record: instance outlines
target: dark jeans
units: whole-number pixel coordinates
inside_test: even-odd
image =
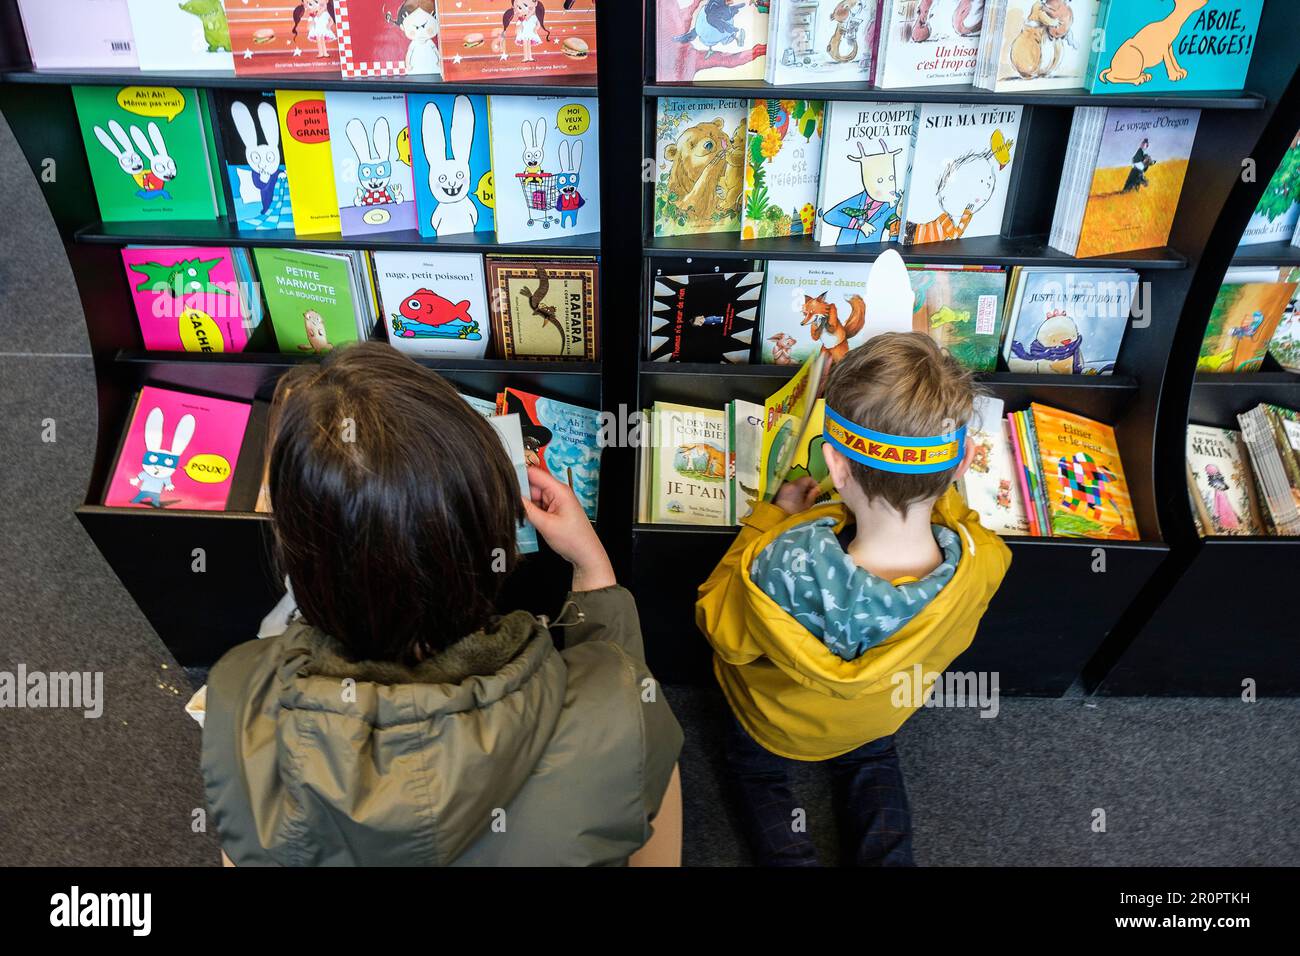
[[[831,772],[836,816],[839,824],[845,862],[858,866],[913,866],[911,817],[899,763],[892,735],[871,742],[851,752],[827,761]],[[756,743],[733,717],[726,742],[726,764],[736,796],[744,833],[757,862],[760,866],[819,866],[818,858],[808,831],[807,819],[790,788],[789,769],[797,762],[771,753]]]

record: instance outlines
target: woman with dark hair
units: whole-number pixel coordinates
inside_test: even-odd
[[[337,350],[320,364],[296,368],[281,380],[272,407],[268,481],[276,559],[297,604],[265,638],[235,647],[210,671],[202,759],[207,798],[228,861],[236,865],[676,865],[680,855],[680,794],[676,765],[682,733],[645,663],[635,603],[617,583],[607,555],[573,492],[539,468],[529,468],[531,495],[526,499],[496,431],[440,377],[383,344],[365,343]],[[553,623],[524,611],[497,615],[500,585],[516,565],[516,528],[525,515],[555,552],[573,564],[573,587]]]

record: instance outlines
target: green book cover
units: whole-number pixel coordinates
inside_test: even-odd
[[[101,217],[105,221],[208,220],[216,218],[217,212],[202,115],[202,104],[196,89],[167,87],[73,87],[73,95]]]
[[[351,269],[347,258],[306,251],[258,248],[253,251],[267,307],[281,352],[291,354],[306,353],[325,354],[335,347],[358,340],[351,281]]]
[[[224,168],[219,156],[212,115],[212,95],[210,90],[200,90],[202,105],[200,113],[203,125],[209,168],[209,176],[213,186],[213,194],[217,209],[217,218],[224,220],[227,215],[225,193],[220,177]]]

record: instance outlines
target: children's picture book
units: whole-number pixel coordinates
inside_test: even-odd
[[[650,316],[649,357],[651,361],[738,364],[751,362],[764,278],[761,272],[711,273],[653,277],[653,308]]]
[[[1270,342],[1297,289],[1297,282],[1260,283],[1256,282],[1237,283],[1229,281],[1222,285],[1214,303],[1203,341],[1197,366],[1198,372],[1233,373],[1258,371],[1268,350]]]
[[[761,80],[765,78],[770,4],[764,0],[655,0],[655,50],[656,74],[658,82],[729,81]]]
[[[885,0],[880,29],[880,46],[877,54],[876,85],[884,89],[970,83],[974,80],[979,52],[984,3],[967,0]]]
[[[769,17],[769,48],[766,60],[766,80],[773,85],[808,85],[839,82],[869,82],[872,77],[882,5],[878,0],[773,0]]]
[[[1254,49],[1264,0],[1166,0],[1160,3],[1139,3],[1128,0],[1103,0],[1097,19],[1098,39],[1093,45],[1089,66],[1089,89],[1092,94],[1152,94],[1206,90],[1242,90]]]
[[[726,525],[730,520],[728,463],[729,451],[726,411],[656,401],[652,414],[654,433],[651,475],[650,520],[655,523],[707,525]]]
[[[275,93],[224,89],[211,92],[216,132],[220,144],[219,165],[224,166],[224,186],[230,220],[240,231],[293,230],[293,214],[287,173],[283,157]]]
[[[754,505],[758,500],[762,483],[762,447],[764,406],[737,399],[727,405],[727,421],[731,476],[728,493],[729,517],[728,524],[735,525],[752,513]]]
[[[696,98],[659,98],[655,133],[656,155],[656,175],[654,197],[654,236],[740,231],[740,206],[744,184],[748,101],[741,99]]]
[[[997,365],[999,346],[1002,340],[1006,273],[1000,266],[941,266],[916,264],[907,268],[915,296],[912,330],[929,336],[966,368],[978,372],[994,371]]]
[[[126,70],[138,68],[138,61],[129,11],[125,0],[62,0],[56,3],[45,0],[17,0],[22,22],[34,68],[45,70],[70,70],[93,69]]]
[[[903,241],[909,245],[995,235],[1001,233],[1022,113],[1021,106],[925,104],[920,107],[916,134],[913,139],[912,170],[903,207]]]
[[[1043,498],[1052,536],[1134,540],[1140,538],[1113,428],[1066,411],[1032,403],[1030,415],[1036,441],[1035,449],[1043,478]]]
[[[851,349],[884,332],[909,332],[913,330],[914,296],[902,258],[891,250],[872,263],[849,262],[837,263],[773,260],[768,263],[763,300],[761,333],[761,356],[763,364],[802,365],[811,355],[825,353],[831,364],[845,357]]]
[[[1197,495],[1203,507],[1203,514],[1209,518],[1209,524],[1205,529],[1206,535],[1259,535],[1264,533],[1247,453],[1240,431],[1189,424],[1187,434],[1187,467]]]
[[[590,75],[597,73],[596,0],[443,0],[438,4],[440,48],[443,74],[448,82]]]
[[[146,351],[241,352],[260,319],[260,298],[255,289],[247,250],[224,247],[153,247],[127,246],[121,252]]]
[[[358,310],[362,305],[348,256],[304,250],[257,248],[253,253],[268,311],[281,352],[289,354],[305,353],[323,355],[344,344],[358,340]]]
[[[224,0],[230,34],[236,75],[256,75],[338,71],[340,67],[336,0]]]
[[[742,200],[741,238],[748,239],[793,236],[812,236],[815,227],[825,111],[823,101],[756,99],[751,102],[747,132],[745,182]]]
[[[519,414],[528,464],[541,467],[558,480],[570,486],[590,519],[594,521],[597,517],[601,450],[598,441],[600,415],[598,411],[507,387],[498,397],[497,414]]]
[[[297,236],[341,233],[341,221],[336,193],[331,143],[331,132],[324,92],[318,91],[278,90],[276,94],[281,139],[293,213],[293,226]]]
[[[1132,271],[1075,270],[1063,271],[1050,267],[1020,269],[1015,296],[1008,311],[1010,318],[1003,354],[1009,370],[1014,373],[1108,375],[1114,371],[1125,332],[1128,326],[1139,277]]]
[[[488,98],[484,95],[444,94],[409,94],[407,98],[408,120],[410,130],[409,153],[414,180],[419,232],[426,238],[480,232],[492,232],[495,228],[495,192],[490,134]]]
[[[490,324],[486,295],[483,256],[476,254],[409,252],[374,252],[373,262],[382,308],[383,323],[388,340],[398,350],[420,357],[482,358],[488,345]]]
[[[1294,373],[1300,374],[1300,311],[1297,310],[1300,305],[1300,293],[1288,305],[1268,346],[1268,353],[1281,367]],[[1287,270],[1286,278],[1292,281],[1300,280],[1300,270]]]
[[[511,257],[489,257],[486,261],[493,336],[499,358],[555,359],[593,361],[598,357],[597,262],[587,259],[563,259],[541,260]]]
[[[497,415],[494,403],[476,399],[469,403],[485,417],[498,433],[516,475],[521,496],[527,499],[530,495],[530,484],[528,478],[528,463],[519,414]],[[516,546],[521,554],[536,553],[539,549],[536,529],[525,519],[519,524],[516,535]],[[462,396],[468,400],[470,396]]]
[[[1199,110],[1079,108],[1076,112],[1067,154],[1069,158],[1059,191],[1050,244],[1055,248],[1080,258],[1166,246],[1179,202],[1199,122]]]
[[[585,235],[600,231],[599,115],[597,99],[554,96],[491,96],[489,107],[494,176],[506,183],[505,191],[496,195],[496,229],[499,242],[506,243],[569,235]]]
[[[1272,404],[1263,404],[1238,415],[1242,438],[1247,448],[1261,503],[1261,513],[1272,531],[1279,536],[1300,536],[1300,411]]]
[[[438,46],[439,22],[435,0],[336,0],[337,28],[342,77],[363,77],[412,75],[428,77],[441,75],[441,61]]]
[[[1300,131],[1294,138],[1267,186],[1265,192],[1249,222],[1241,240],[1243,246],[1280,242],[1289,242],[1300,224]]]
[[[961,492],[968,505],[979,513],[981,525],[1000,535],[1024,536],[1031,532],[1021,494],[1005,419],[1003,400],[992,396],[977,395],[974,402],[974,412],[969,426],[967,441],[973,444],[975,450],[968,470],[959,483]]]
[[[192,88],[129,86],[72,86],[72,92],[102,220],[107,221],[210,220],[219,214],[213,176],[212,157],[199,92]]]
[[[394,231],[414,231],[417,225],[415,195],[405,95],[399,93],[342,92],[329,91],[325,95],[328,126],[338,134],[330,137],[334,181],[342,235],[361,236]]]
[[[974,86],[996,92],[1078,89],[1085,86],[1100,0],[987,0]]]
[[[824,351],[813,354],[788,382],[765,400],[762,415],[759,500],[772,501],[784,482],[810,476],[818,480],[824,493],[829,490],[829,473],[822,453],[824,417],[824,399],[819,398],[829,369],[828,355]]]
[[[226,508],[251,409],[249,404],[144,385],[138,395],[105,494],[104,505],[111,507],[142,507],[158,509],[221,511]]]
[[[918,109],[911,104],[834,101],[827,104],[815,232],[815,237],[820,245],[851,245],[899,241],[901,225],[900,210],[912,163],[912,139],[916,132]]]
[[[136,47],[140,69],[144,71],[177,71],[200,70],[222,72],[233,72],[231,37],[222,0],[126,0]]]

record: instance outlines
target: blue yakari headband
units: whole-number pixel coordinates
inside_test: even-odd
[[[963,426],[954,432],[932,437],[897,436],[875,431],[851,422],[827,406],[825,413],[823,438],[852,461],[883,471],[911,474],[926,474],[946,471],[956,466],[964,456],[967,427]]]

